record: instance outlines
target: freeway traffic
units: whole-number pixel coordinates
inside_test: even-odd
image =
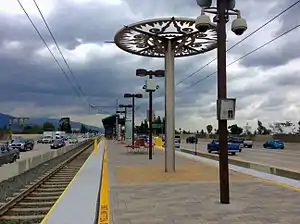
[[[300,171],[300,166],[299,162],[300,154],[300,144],[290,143],[285,144],[285,150],[264,149],[262,146],[263,142],[254,142],[253,148],[249,149],[247,148],[243,148],[241,153],[237,153],[234,157],[235,158],[252,162],[257,163],[280,167],[295,170]],[[199,139],[197,146],[197,151],[207,152],[207,145],[210,141],[207,139]],[[182,143],[180,147],[194,151],[194,144],[190,144]]]

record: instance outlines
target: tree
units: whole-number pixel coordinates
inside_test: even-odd
[[[243,130],[244,129],[240,127],[236,124],[232,124],[234,125],[231,125],[227,128],[229,129],[231,134],[235,135],[239,135],[242,134]]]
[[[84,124],[82,124],[80,129],[80,133],[86,133],[88,129],[87,128]]]
[[[39,125],[35,125],[31,126],[30,125],[26,125],[26,127],[25,125],[22,132],[25,134],[40,134],[42,133],[42,129]]]
[[[250,127],[249,123],[246,123],[245,128],[244,126],[245,135],[247,136],[251,135],[251,125]]]
[[[257,134],[262,135],[269,135],[271,132],[272,131],[268,129],[264,126],[263,125],[261,121],[259,119],[257,122],[258,127],[257,128]]]
[[[162,134],[165,134],[165,126],[166,122],[165,121],[165,117],[163,117],[162,122]]]
[[[207,132],[209,135],[210,135],[213,129],[213,126],[212,125],[208,125],[206,126]]]
[[[59,122],[59,127],[60,131],[65,131],[67,133],[72,133],[71,125],[70,122],[70,118],[68,117],[63,117],[65,118],[61,118]]]
[[[44,122],[43,125],[42,130],[45,131],[55,131],[55,126],[50,122]]]

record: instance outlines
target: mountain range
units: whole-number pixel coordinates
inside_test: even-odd
[[[29,122],[28,120],[27,125],[39,125],[39,126],[43,125],[44,122],[51,122],[57,129],[59,126],[59,119],[42,117],[36,117],[30,118],[29,116]],[[72,121],[70,121],[71,127],[75,129],[80,129],[81,125],[85,125],[88,129],[90,129],[104,133],[104,129],[95,126],[83,124],[83,123]],[[1,113],[0,114],[0,128],[7,127],[9,123],[9,119],[11,118],[15,118],[16,117],[7,114]],[[17,125],[12,125],[12,130],[19,129],[19,126]]]

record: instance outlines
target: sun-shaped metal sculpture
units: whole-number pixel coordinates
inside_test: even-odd
[[[115,35],[114,41],[117,46],[123,50],[133,54],[150,57],[165,57],[166,49],[167,48],[166,43],[170,40],[172,41],[172,45],[174,49],[175,57],[179,57],[190,56],[204,53],[214,49],[217,47],[217,37],[216,26],[212,24],[209,30],[203,34],[196,29],[194,19],[184,18],[177,18],[173,17],[171,18],[166,18],[147,20],[132,24],[124,27]]]

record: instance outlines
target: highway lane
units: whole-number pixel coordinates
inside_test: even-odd
[[[300,150],[296,150],[299,146],[292,144],[292,147],[287,145],[285,150],[264,149],[261,144],[263,143],[255,142],[253,148],[249,149],[247,148],[243,148],[241,153],[239,153],[235,156],[236,158],[256,163],[266,164],[267,165],[280,167],[300,171],[300,164],[299,160],[300,156]],[[204,152],[207,152],[206,147],[209,140],[202,140],[197,145],[197,150]],[[181,147],[194,151],[194,144],[188,144],[182,143]]]
[[[28,151],[24,152],[20,152],[20,159],[18,161],[27,159],[35,156],[44,154],[46,152],[55,150],[57,149],[50,149],[50,144],[37,144],[36,141],[33,150]],[[78,138],[78,141],[81,142],[86,139],[82,138]],[[70,145],[68,144],[70,143],[66,142],[66,146]]]

